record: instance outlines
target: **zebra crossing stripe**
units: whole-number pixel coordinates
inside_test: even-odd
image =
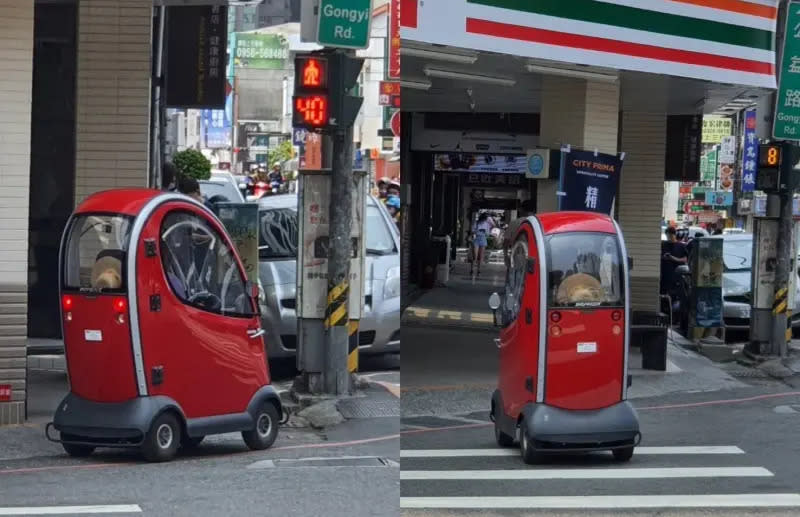
[[[603,509],[608,510],[662,508],[761,508],[800,507],[800,494],[788,493],[767,494],[717,494],[695,495],[623,495],[601,496],[564,496],[498,497],[400,497],[400,508],[411,509],[535,509]]]
[[[520,452],[516,449],[488,448],[490,449],[433,449],[429,450],[413,449],[403,449],[400,453],[401,458],[443,458],[466,457],[496,457],[519,456]],[[735,446],[665,446],[663,447],[638,447],[634,450],[636,455],[709,455],[732,454],[744,454],[743,450]]]
[[[436,471],[432,470],[402,471],[399,479],[408,481],[433,480],[565,480],[588,479],[651,479],[753,477],[773,477],[770,471],[762,467],[666,467],[664,468],[601,468],[571,469],[479,470],[458,470]]]

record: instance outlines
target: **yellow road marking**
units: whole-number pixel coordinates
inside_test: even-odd
[[[494,319],[492,314],[482,313],[471,313],[470,316],[471,321],[477,322],[481,322],[492,323]]]
[[[461,320],[463,312],[458,311],[438,311],[438,318],[443,319],[452,319]]]

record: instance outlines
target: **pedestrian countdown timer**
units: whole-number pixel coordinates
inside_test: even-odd
[[[293,98],[293,127],[313,130],[323,128],[328,125],[330,116],[328,82],[328,60],[318,56],[302,56],[295,59],[295,94]]]

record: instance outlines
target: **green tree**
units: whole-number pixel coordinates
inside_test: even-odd
[[[284,163],[284,162],[293,158],[293,147],[291,141],[284,141],[275,148],[269,151],[268,158],[268,163],[270,168],[276,162]]]
[[[177,169],[179,174],[186,177],[190,177],[199,180],[206,180],[210,178],[211,174],[211,162],[200,152],[194,149],[187,149],[174,154],[173,163]]]

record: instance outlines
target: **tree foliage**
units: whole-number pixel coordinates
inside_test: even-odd
[[[293,158],[293,149],[292,142],[287,140],[278,145],[277,147],[269,151],[268,158],[268,163],[270,167],[276,162],[284,163],[284,162]]]
[[[211,163],[201,152],[194,149],[187,149],[174,154],[173,163],[177,169],[179,174],[186,177],[190,177],[199,180],[206,180],[210,178],[211,174]]]

